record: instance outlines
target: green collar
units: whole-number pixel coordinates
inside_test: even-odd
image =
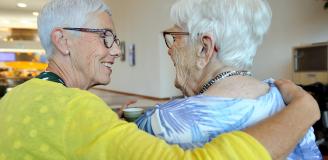
[[[66,86],[64,80],[62,79],[56,74],[52,72],[48,71],[45,71],[41,73],[37,76],[35,77],[43,80],[46,80],[62,84],[65,86]]]

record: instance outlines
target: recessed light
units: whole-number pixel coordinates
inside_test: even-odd
[[[32,12],[32,13],[34,16],[38,16],[39,14],[39,12]]]
[[[17,3],[17,7],[23,8],[27,7],[27,4],[23,3]]]

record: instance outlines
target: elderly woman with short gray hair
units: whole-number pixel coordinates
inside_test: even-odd
[[[176,70],[175,86],[189,97],[175,100],[165,104],[159,104],[154,109],[147,112],[135,122],[142,129],[165,140],[171,144],[177,144],[186,149],[202,146],[216,136],[226,132],[246,128],[253,125],[263,119],[271,116],[284,108],[285,104],[281,95],[272,78],[264,81],[260,81],[254,78],[249,70],[251,68],[256,51],[270,25],[272,13],[267,0],[178,0],[171,9],[171,16],[176,25],[164,31],[163,34],[168,51]],[[288,159],[323,159],[316,145],[312,127],[288,157]]]

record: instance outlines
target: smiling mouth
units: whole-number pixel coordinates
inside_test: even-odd
[[[101,63],[108,68],[112,68],[113,63]]]

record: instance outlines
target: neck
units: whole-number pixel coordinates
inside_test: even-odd
[[[72,66],[70,60],[68,60],[61,58],[57,56],[53,56],[53,57],[49,59],[49,61],[48,66],[46,70],[52,72],[56,74],[61,78],[63,79],[67,87],[74,88],[86,89],[90,88],[88,87],[89,85],[83,81],[83,78],[78,78],[80,77],[76,74],[79,72],[74,72],[75,69]]]
[[[218,64],[215,65],[217,66],[211,66],[207,67],[208,69],[203,71],[201,75],[198,77],[201,77],[197,83],[197,87],[195,87],[195,91],[194,93],[196,94],[202,89],[204,84],[205,84],[219,74],[228,71],[233,71],[237,70],[236,68],[232,67],[225,66]]]

